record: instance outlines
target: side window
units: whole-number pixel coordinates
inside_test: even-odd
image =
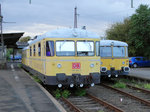
[[[38,56],[41,56],[41,43],[39,43],[38,46]]]
[[[34,44],[33,48],[34,52],[33,50],[34,53],[34,57],[36,54],[36,49]]]
[[[135,58],[137,62],[138,61],[142,61],[142,58]]]
[[[46,41],[46,56],[54,56],[54,41]]]
[[[95,44],[96,50],[96,56],[100,56],[100,42],[98,41],[97,40]]]
[[[32,47],[30,45],[30,56],[32,56]]]
[[[143,59],[143,61],[147,61],[148,60],[145,56]]]
[[[128,47],[124,47],[126,48],[126,55],[128,58]]]

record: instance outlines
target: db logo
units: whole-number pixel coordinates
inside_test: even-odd
[[[80,69],[81,67],[80,63],[72,63],[72,69]]]

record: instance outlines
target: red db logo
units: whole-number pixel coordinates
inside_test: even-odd
[[[81,66],[80,63],[72,63],[72,69],[80,69]]]

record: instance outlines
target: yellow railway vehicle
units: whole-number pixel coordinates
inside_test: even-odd
[[[106,77],[118,77],[120,75],[128,75],[128,74],[130,70],[129,66],[128,49],[128,44],[124,42],[112,40],[101,40],[100,43],[100,49],[101,63],[100,61],[101,66],[100,68],[101,76]]]
[[[99,72],[100,65],[99,60],[100,62],[99,53],[99,41],[99,36],[96,34],[83,29],[80,29],[75,28],[71,29],[59,29],[49,32],[46,33],[40,36],[37,36],[33,41],[29,42],[29,46],[23,49],[23,60],[22,58],[23,67],[39,77],[45,85],[58,85],[58,87],[67,86],[73,87],[74,86],[78,86],[82,87],[85,85],[89,85],[94,86],[94,84],[96,84],[100,83],[100,70]]]

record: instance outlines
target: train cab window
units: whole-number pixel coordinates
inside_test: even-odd
[[[30,45],[30,56],[32,56],[32,47]]]
[[[56,55],[59,56],[75,56],[75,42],[74,41],[64,40],[62,41],[56,41]]]
[[[96,56],[100,56],[100,42],[98,41],[97,40],[95,44],[96,50]]]
[[[77,41],[77,56],[94,56],[95,52],[94,54],[94,42],[92,41]]]
[[[110,46],[106,47],[108,46],[104,47],[106,46],[101,46],[100,49],[100,56],[103,57],[112,57],[112,48]]]
[[[33,49],[33,53],[35,57],[36,54],[36,49],[34,44]]]
[[[38,46],[38,56],[41,56],[41,43],[39,43]]]
[[[116,57],[125,57],[125,47],[117,46],[115,47],[113,47],[113,56]]]
[[[46,56],[54,56],[54,41],[46,41]]]

